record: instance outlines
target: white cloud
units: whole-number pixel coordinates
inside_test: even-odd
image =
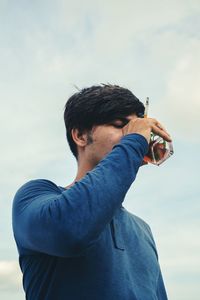
[[[20,288],[21,288],[22,282],[22,277],[21,272],[19,267],[18,262],[14,261],[9,261],[3,260],[5,261],[0,261],[0,290],[2,291],[9,290],[7,291],[12,291],[14,292]]]
[[[3,15],[7,25],[0,29],[3,34],[3,45],[0,58],[2,69],[0,84],[1,114],[1,181],[2,185],[1,196],[3,200],[22,183],[28,179],[37,176],[45,177],[54,176],[60,181],[66,180],[75,168],[75,164],[67,149],[63,119],[63,107],[68,96],[75,91],[73,83],[80,87],[106,81],[125,85],[140,97],[150,96],[150,113],[161,120],[173,136],[185,142],[189,137],[196,142],[198,136],[200,103],[198,94],[200,74],[200,48],[198,24],[193,24],[193,17],[199,14],[200,9],[199,0],[187,1],[112,1],[99,1],[85,0],[84,5],[79,1],[36,2],[23,8],[16,4]],[[131,199],[127,204],[133,212],[140,211],[150,218],[154,227],[160,229],[156,239],[161,253],[161,263],[168,278],[174,299],[184,299],[185,291],[197,288],[191,283],[185,286],[184,293],[179,284],[180,275],[186,267],[191,273],[199,268],[198,250],[200,246],[196,239],[199,234],[192,226],[189,232],[179,214],[176,215],[181,227],[174,233],[166,223],[168,217],[172,212],[172,206],[163,205],[168,196],[176,198],[187,197],[190,190],[198,194],[196,180],[191,177],[191,173],[198,177],[190,161],[181,168],[183,158],[189,154],[180,146],[178,154],[176,146],[174,157],[159,169],[149,168],[141,184],[136,184],[142,192],[136,195],[140,201],[133,203]],[[21,286],[21,276],[17,261],[0,261],[0,288],[15,290]],[[190,207],[190,203],[184,203],[180,210],[192,210],[187,222],[194,222],[192,217],[193,211]],[[148,203],[143,203],[144,188],[153,194]],[[153,187],[155,183],[160,187],[155,196]],[[5,209],[11,206],[2,200]],[[178,212],[180,203],[175,203]],[[166,222],[161,225],[163,216]],[[175,276],[174,282],[169,276]],[[196,156],[191,156],[191,161]],[[164,230],[165,226],[170,231]],[[165,231],[165,236],[160,235]]]
[[[200,116],[199,118],[200,104],[199,88],[200,76],[200,60],[199,56],[200,48],[200,40],[191,40],[186,47],[185,52],[181,54],[171,71],[171,73],[167,87],[167,91],[162,103],[160,101],[159,109],[163,118],[170,121],[170,127],[174,129],[178,138],[183,140],[199,142]]]
[[[191,299],[198,300],[200,291],[199,285],[198,283],[200,275],[200,260],[199,256],[200,248],[200,242],[198,238],[199,234],[199,226],[194,224],[186,218],[185,225],[181,224],[176,224],[169,226],[167,231],[167,224],[160,237],[158,246],[160,251],[160,261],[164,276],[168,293],[170,299],[182,300],[186,300]]]

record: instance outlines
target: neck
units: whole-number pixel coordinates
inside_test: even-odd
[[[85,159],[82,159],[78,160],[78,168],[75,180],[73,181],[77,181],[79,180],[85,176],[87,172],[91,171],[91,170],[95,167],[90,164],[92,163],[90,163]]]
[[[66,189],[74,185],[75,183],[76,182],[80,180],[85,176],[87,172],[91,171],[95,166],[92,166],[87,160],[81,159],[83,160],[78,160],[78,168],[76,176],[74,180],[71,184],[64,188],[66,188]]]

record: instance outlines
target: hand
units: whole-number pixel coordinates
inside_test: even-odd
[[[137,133],[143,135],[146,139],[148,143],[150,142],[150,138],[151,132],[161,137],[168,142],[171,142],[172,140],[169,134],[160,122],[155,119],[151,118],[136,118],[129,120],[129,123],[122,128],[123,135],[126,135],[132,133]]]

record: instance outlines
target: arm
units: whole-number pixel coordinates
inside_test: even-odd
[[[105,227],[112,219],[116,210],[123,201],[128,190],[135,178],[138,170],[142,163],[143,158],[148,149],[148,144],[146,140],[142,135],[136,134],[129,134],[122,138],[120,143],[116,145],[110,153],[91,171],[86,174],[83,179],[77,182],[69,189],[60,193],[55,184],[42,180],[31,181],[26,184],[16,193],[13,206],[13,226],[16,240],[23,248],[58,256],[70,256],[79,255],[97,239]]]

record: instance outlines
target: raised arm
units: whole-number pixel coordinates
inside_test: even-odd
[[[141,135],[132,133],[125,136],[121,140],[105,158],[91,171],[86,174],[81,180],[77,182],[70,188],[61,193],[57,186],[51,182],[46,180],[34,180],[27,183],[20,188],[15,196],[13,206],[13,224],[14,234],[19,248],[31,251],[41,252],[57,256],[72,256],[81,255],[91,245],[96,241],[105,227],[112,219],[117,208],[121,205],[128,190],[135,178],[138,170],[141,165],[148,148],[147,140]]]

